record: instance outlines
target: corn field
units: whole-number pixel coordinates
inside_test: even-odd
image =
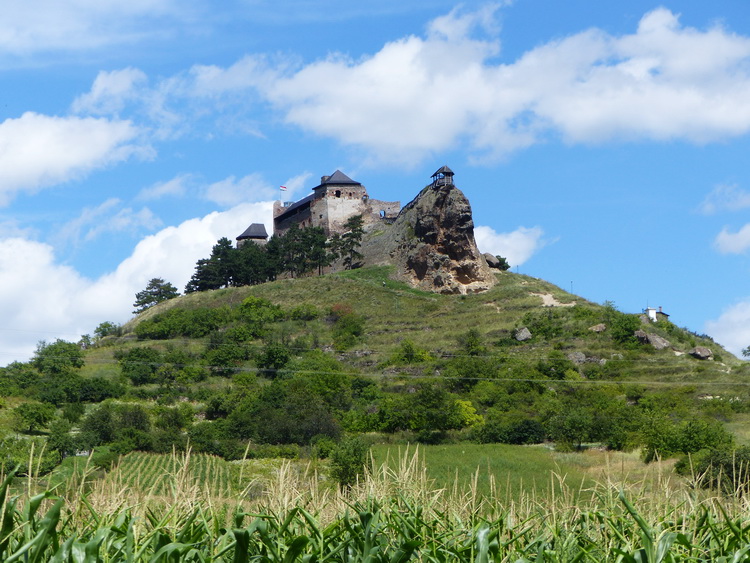
[[[177,477],[185,478],[197,487],[208,487],[215,496],[228,496],[237,491],[232,475],[230,464],[219,457],[206,454],[166,455],[141,452],[132,452],[121,458],[115,470],[107,476],[108,480],[117,482],[124,487],[139,489],[158,495],[169,494]]]
[[[219,497],[186,477],[192,461],[187,458],[172,476],[167,496],[144,497],[126,485],[117,491],[104,482],[88,491],[60,496],[54,491],[34,492],[30,486],[25,494],[10,496],[11,475],[0,485],[0,560],[6,562],[209,562],[387,562],[421,561],[428,562],[554,562],[611,561],[627,563],[700,561],[737,562],[750,560],[750,508],[744,497],[702,497],[688,487],[680,493],[642,495],[639,486],[605,482],[590,490],[567,490],[559,496],[508,502],[496,495],[480,498],[472,491],[434,489],[415,454],[393,469],[383,466],[348,490],[319,489],[316,474],[302,475],[283,466],[260,499],[250,502],[244,493]],[[131,471],[145,471],[149,462],[133,457]],[[550,475],[564,484],[564,476]]]

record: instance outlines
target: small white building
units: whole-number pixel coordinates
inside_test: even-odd
[[[652,307],[648,307],[642,312],[648,317],[651,322],[656,322],[660,320],[669,320],[669,315],[663,312],[662,307],[659,305],[658,310]]]

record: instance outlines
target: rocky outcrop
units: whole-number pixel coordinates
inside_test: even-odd
[[[655,350],[662,350],[671,347],[671,343],[664,338],[658,335],[649,333],[648,340]]]
[[[396,266],[398,278],[418,288],[445,294],[463,294],[487,290],[496,283],[496,279],[476,245],[474,237],[474,227],[470,204],[462,192],[451,184],[425,187],[417,197],[404,207],[391,225],[381,225],[366,234],[361,249],[364,264],[391,264]]]
[[[670,347],[671,345],[669,341],[658,335],[651,333],[647,333],[642,330],[638,330],[633,334],[641,343],[646,344],[650,344],[654,349],[658,350],[662,350]]]
[[[497,257],[489,253],[484,253],[483,255],[489,267],[496,269],[501,269],[501,264]]]
[[[696,346],[688,352],[693,357],[700,360],[713,360],[713,352],[709,348],[701,346]]]
[[[532,335],[527,327],[522,327],[516,331],[514,337],[517,341],[522,342],[532,339]]]

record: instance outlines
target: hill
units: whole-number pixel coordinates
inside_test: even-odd
[[[364,334],[352,349],[338,351],[338,356],[355,368],[380,374],[380,369],[407,340],[436,358],[456,356],[459,339],[471,330],[476,331],[488,354],[499,353],[527,362],[536,361],[554,351],[560,351],[577,363],[584,377],[593,365],[617,365],[618,379],[648,383],[691,383],[697,385],[742,383],[746,365],[708,337],[694,334],[667,321],[647,323],[638,315],[624,316],[638,321],[637,329],[666,339],[670,345],[660,351],[649,345],[638,345],[630,333],[619,339],[610,326],[599,334],[590,328],[623,317],[611,306],[595,304],[542,280],[509,272],[496,273],[497,284],[487,292],[456,296],[417,290],[391,278],[392,267],[372,267],[323,276],[282,280],[259,285],[189,294],[153,307],[124,326],[124,338],[106,341],[107,345],[126,346],[134,339],[137,327],[173,308],[186,310],[236,308],[249,296],[265,299],[289,311],[301,306],[313,307],[322,316],[338,305],[348,306],[364,320]],[[319,318],[301,323],[287,322],[276,327],[288,340],[314,334],[323,348],[335,349],[331,322]],[[697,360],[688,353],[697,346],[708,348],[714,357],[712,361]],[[528,327],[531,338],[522,342],[515,339],[516,331]],[[389,370],[394,373],[424,371],[404,368]],[[252,369],[252,361],[244,366]]]
[[[654,322],[618,311],[612,304],[597,305],[540,279],[508,272],[496,272],[494,287],[483,293],[449,295],[422,291],[394,279],[393,267],[368,267],[338,273],[188,294],[154,305],[124,326],[119,335],[100,338],[84,351],[63,341],[43,345],[30,363],[12,365],[0,371],[5,407],[1,410],[7,455],[2,466],[23,468],[30,444],[47,445],[40,471],[50,471],[64,455],[95,449],[95,464],[105,467],[131,450],[165,453],[190,447],[196,452],[224,458],[326,456],[363,435],[369,443],[553,443],[558,451],[581,449],[587,443],[617,450],[640,449],[642,459],[694,453],[746,439],[740,432],[750,403],[745,383],[749,367],[707,338],[681,329],[664,319]],[[690,354],[703,347],[705,360]]]

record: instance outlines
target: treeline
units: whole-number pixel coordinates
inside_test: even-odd
[[[221,238],[213,248],[210,257],[198,261],[193,275],[185,288],[185,293],[258,284],[273,280],[282,275],[296,277],[317,270],[318,274],[340,259],[347,270],[355,267],[362,256],[358,251],[364,233],[362,215],[349,218],[344,226],[345,234],[334,233],[329,239],[321,227],[300,228],[295,224],[281,236],[273,235],[264,246],[248,242],[236,249],[228,238]]]

